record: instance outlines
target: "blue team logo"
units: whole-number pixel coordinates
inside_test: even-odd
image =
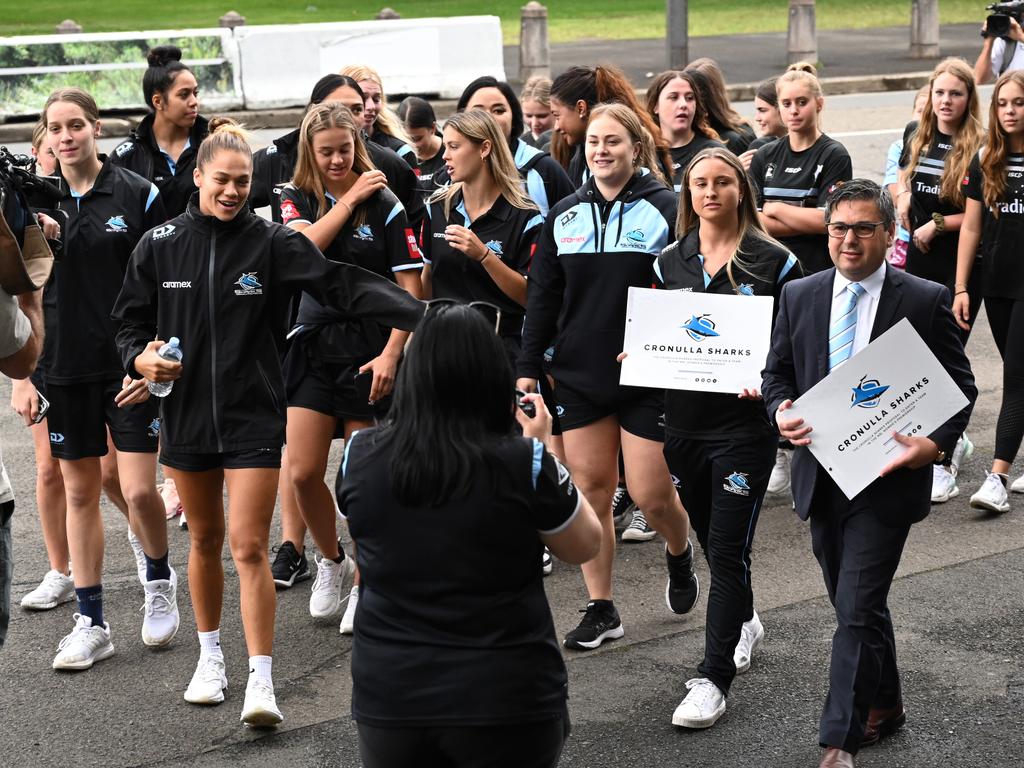
[[[486,243],[486,248],[487,248],[498,256],[503,256],[503,245],[501,241],[495,240],[491,240]]]
[[[150,437],[159,437],[161,425],[161,418],[154,418],[147,427],[147,432]]]
[[[626,233],[625,237],[631,242],[641,244],[646,241],[645,233],[639,229],[635,229]]]
[[[361,240],[372,241],[374,237],[371,227],[367,224],[363,224],[356,229],[354,233],[354,237]]]
[[[704,315],[700,316],[692,315],[690,320],[685,323],[680,327],[684,329],[689,337],[695,341],[699,342],[707,338],[714,337],[721,335],[715,331],[716,325],[711,319],[709,315]]]
[[[242,274],[238,280],[233,284],[239,287],[235,290],[235,294],[240,296],[249,295],[258,295],[262,294],[262,285],[257,276],[257,272],[247,272]]]
[[[123,215],[116,215],[109,218],[106,223],[106,231],[111,232],[126,232],[128,228]]]
[[[752,284],[742,283],[736,286],[735,291],[738,295],[749,296],[754,296],[754,290]]]
[[[727,476],[723,485],[723,489],[734,494],[744,496],[749,496],[751,490],[748,481],[749,474],[735,471]]]
[[[878,406],[882,395],[889,389],[889,385],[881,385],[877,379],[867,379],[866,376],[861,378],[860,382],[857,386],[852,388],[851,407],[874,408]]]

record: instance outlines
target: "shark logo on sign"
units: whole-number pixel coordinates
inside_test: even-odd
[[[868,379],[866,376],[861,378],[860,382],[857,386],[852,388],[851,407],[870,408],[874,408],[878,406],[882,395],[889,389],[889,385],[883,385],[876,379]]]
[[[695,341],[699,342],[710,337],[716,337],[721,335],[715,331],[716,325],[711,319],[709,315],[704,315],[700,316],[692,315],[690,320],[685,323],[680,327],[684,329],[689,337]]]

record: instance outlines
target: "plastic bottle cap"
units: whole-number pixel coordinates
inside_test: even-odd
[[[168,340],[168,345],[172,347],[179,347],[180,343],[178,337],[171,337],[169,341]]]

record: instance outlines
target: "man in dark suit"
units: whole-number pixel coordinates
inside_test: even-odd
[[[968,420],[978,392],[950,308],[950,297],[945,286],[904,274],[888,266],[884,256],[894,237],[894,208],[888,191],[869,180],[855,179],[832,191],[825,206],[830,253],[836,268],[785,285],[763,378],[763,398],[781,434],[796,446],[792,464],[792,487],[797,514],[810,522],[813,551],[821,567],[838,626],[833,638],[829,691],[820,721],[819,740],[825,751],[819,768],[852,768],[856,751],[899,729],[906,720],[896,662],[894,634],[886,599],[911,526],[926,517],[930,508],[931,466],[952,451]],[[969,405],[927,437],[895,436],[908,449],[881,472],[881,476],[850,501],[806,449],[813,438],[812,426],[786,414],[793,401],[904,317],[909,321],[969,400]]]

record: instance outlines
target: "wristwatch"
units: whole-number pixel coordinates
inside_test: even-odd
[[[936,226],[936,231],[941,233],[945,231],[945,218],[941,213],[935,212],[931,217]]]

